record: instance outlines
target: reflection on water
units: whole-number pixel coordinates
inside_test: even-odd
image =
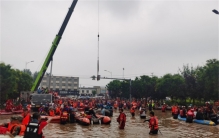
[[[124,130],[118,130],[118,123],[115,121],[119,114],[118,112],[114,112],[114,116],[111,118],[112,120],[110,125],[99,124],[87,126],[82,126],[76,123],[74,124],[69,124],[63,125],[52,123],[48,124],[48,125],[44,131],[44,135],[48,138],[64,138],[62,137],[71,138],[108,138],[146,138],[144,137],[151,138],[186,138],[184,137],[193,138],[219,138],[219,126],[209,126],[192,123],[193,124],[183,122],[183,121],[176,120],[171,117],[171,113],[172,112],[168,111],[164,113],[159,110],[154,112],[159,119],[159,125],[160,131],[158,135],[154,136],[150,136],[149,134],[148,122],[143,123],[144,119],[140,119],[139,115],[137,112],[135,118],[132,118],[129,111],[125,111],[127,116],[127,120],[126,125]],[[6,115],[0,117],[0,123],[9,121],[10,116]]]

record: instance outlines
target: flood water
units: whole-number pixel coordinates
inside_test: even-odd
[[[116,121],[117,116],[118,118],[119,112],[114,110],[114,114],[111,118],[111,124],[109,125],[99,124],[87,126],[82,126],[76,123],[72,124],[61,125],[57,123],[51,123],[47,125],[43,132],[46,138],[187,138],[219,138],[219,125],[215,126],[209,126],[193,123],[192,124],[177,120],[173,119],[169,110],[164,113],[159,110],[155,110],[155,116],[158,116],[159,122],[159,126],[160,132],[158,132],[158,135],[154,135],[152,136],[147,133],[149,133],[148,122],[143,123],[144,119],[140,119],[138,111],[136,113],[135,118],[132,118],[128,110],[125,110],[124,113],[126,113],[127,119],[125,129],[123,130],[118,129],[118,124]],[[0,123],[7,122],[9,121],[10,116],[6,115],[0,115]]]

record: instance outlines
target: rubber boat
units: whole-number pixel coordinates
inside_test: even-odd
[[[178,119],[182,121],[186,121],[186,118],[182,118],[179,114],[178,117]]]
[[[105,116],[112,117],[113,115],[113,110],[111,109],[105,109]],[[101,110],[96,110],[95,112],[100,115],[104,115],[101,113]]]
[[[10,136],[2,134],[0,134],[0,138],[12,138]],[[23,136],[16,136],[13,138],[23,138]]]
[[[22,114],[23,112],[23,110],[16,110],[15,112],[15,110],[11,112],[14,114]]]
[[[0,138],[12,138],[10,136],[6,135],[5,134],[7,130],[8,129],[4,127],[0,127]],[[23,136],[16,136],[13,138],[23,138]]]
[[[41,115],[41,119],[42,121],[46,121],[48,119],[46,118],[52,117],[51,123],[60,123],[60,116],[47,116]]]
[[[82,125],[86,125],[84,126],[90,125],[90,120],[89,119],[85,117],[80,115],[81,114],[76,114],[75,116],[76,122],[77,122]]]
[[[101,119],[101,123],[104,124],[110,124],[111,122],[111,121],[110,117],[101,115],[96,115],[97,117]]]
[[[86,119],[87,117],[89,119],[91,124],[101,124],[101,119],[103,118],[95,118],[94,116],[90,115],[86,115]]]
[[[200,124],[206,125],[215,126],[216,125],[213,121],[205,120],[200,120],[194,119],[193,122]]]
[[[14,113],[12,112],[6,112],[5,110],[1,110],[0,113],[0,115],[10,115]]]
[[[213,121],[205,120],[201,120],[193,119],[193,122],[196,123],[206,125],[215,126],[215,123]],[[181,116],[179,115],[178,114],[178,119],[182,121],[186,121],[186,118],[179,117]]]

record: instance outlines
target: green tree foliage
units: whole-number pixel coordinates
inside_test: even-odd
[[[219,61],[216,59],[209,59],[203,67],[197,66],[199,67],[189,67],[188,65],[184,65],[180,71],[180,74],[166,74],[162,77],[159,78],[155,76],[152,77],[144,75],[139,77],[136,77],[135,80],[132,80],[131,93],[133,97],[138,98],[144,98],[151,97],[154,99],[165,99],[165,97],[170,96],[174,99],[177,100],[177,99],[185,101],[189,98],[193,100],[193,104],[197,100],[219,100]],[[115,97],[120,96],[128,98],[129,96],[129,83],[125,81],[113,80],[107,86],[108,90],[111,91],[110,96]]]
[[[94,90],[92,92],[93,96],[95,96],[97,92]]]
[[[16,69],[12,69],[11,65],[7,65],[4,63],[0,63],[0,95],[1,103],[6,101],[9,98],[15,98],[19,96],[21,91],[29,91],[32,85],[32,77],[27,73],[23,73],[25,72]]]

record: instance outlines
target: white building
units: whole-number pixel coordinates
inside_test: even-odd
[[[60,95],[76,95],[78,94],[79,82],[79,77],[75,77],[61,76],[51,76],[50,85],[50,88],[51,90],[59,92]],[[49,87],[49,78],[50,76],[48,75],[44,75],[44,76],[41,82],[40,86],[44,88],[45,88]]]

